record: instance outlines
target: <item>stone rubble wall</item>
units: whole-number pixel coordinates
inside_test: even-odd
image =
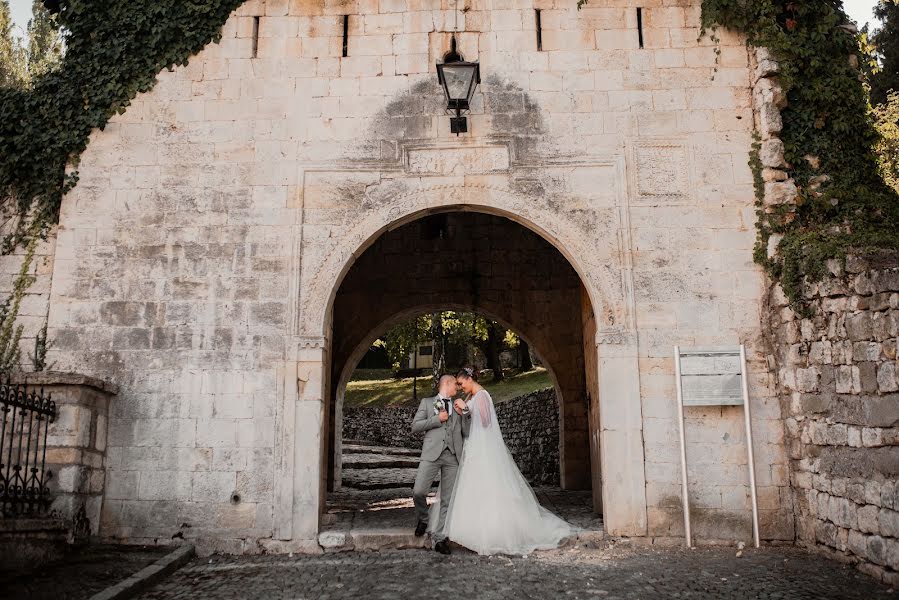
[[[868,261],[850,257],[844,268],[831,264],[832,277],[807,289],[810,314],[806,317],[791,308],[777,287],[771,292],[769,332],[776,352],[771,358],[776,366],[786,419],[798,541],[844,561],[858,563],[862,570],[892,584],[899,583],[899,383],[897,379],[897,335],[899,328],[899,260],[894,256]]]
[[[521,471],[531,484],[559,485],[559,409],[554,388],[548,388],[495,404],[497,417],[505,442]],[[421,448],[422,435],[411,434],[411,423],[417,408],[367,407],[344,408],[343,435],[345,440],[360,441],[377,445],[411,448]]]

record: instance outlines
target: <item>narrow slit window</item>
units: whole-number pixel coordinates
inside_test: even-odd
[[[542,51],[542,34],[541,13],[541,9],[535,9],[536,36],[537,51]]]
[[[259,28],[260,22],[260,16],[253,16],[252,41],[252,58],[257,58],[258,54]]]
[[[637,11],[637,20],[638,38],[639,48],[644,48],[643,20],[642,8],[638,6]]]
[[[348,56],[348,45],[349,15],[343,15],[343,30],[342,53],[343,58]]]

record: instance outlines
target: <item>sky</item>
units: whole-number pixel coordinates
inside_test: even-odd
[[[858,23],[859,27],[863,27],[866,22],[873,21],[873,7],[877,2],[877,0],[844,0],[844,6],[849,16]],[[24,35],[24,30],[31,15],[32,0],[9,0],[13,21],[20,30],[20,35]]]

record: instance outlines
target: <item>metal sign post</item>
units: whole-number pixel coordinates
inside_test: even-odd
[[[755,547],[760,547],[757,499],[751,426],[751,417],[746,362],[745,347],[741,345],[737,347],[699,347],[682,350],[679,346],[674,346],[676,384],[682,479],[682,500],[684,515],[686,545],[693,546],[690,522],[684,416],[684,406],[744,406],[744,413],[751,498],[753,538]]]

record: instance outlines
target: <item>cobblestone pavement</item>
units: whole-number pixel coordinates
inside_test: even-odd
[[[196,560],[142,596],[142,600],[262,598],[269,599],[427,599],[456,597],[470,599],[546,599],[551,598],[618,599],[691,598],[815,600],[823,599],[876,600],[898,597],[889,588],[851,568],[790,548],[766,548],[746,551],[739,559],[732,548],[655,548],[621,543],[596,549],[577,548],[541,553],[526,558],[480,557],[460,550],[447,557],[428,551],[363,552],[309,556],[217,557]]]
[[[41,566],[27,573],[0,572],[0,599],[21,600],[78,600],[85,599],[125,579],[170,552],[172,548],[104,545],[92,545],[84,548],[73,548],[69,554],[60,561]]]

